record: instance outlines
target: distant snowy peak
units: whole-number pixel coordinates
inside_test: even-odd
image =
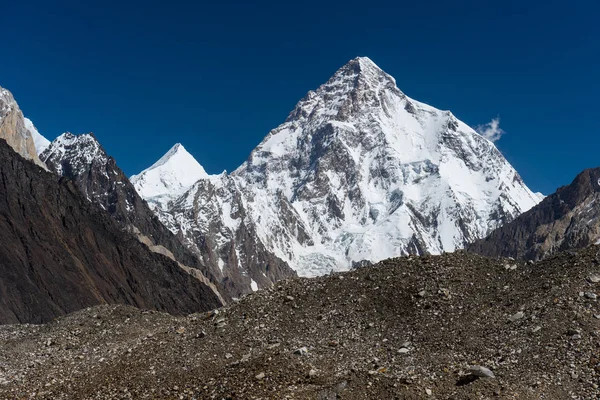
[[[53,165],[52,169],[56,171],[59,175],[63,175],[67,172],[70,175],[76,175],[83,171],[87,170],[93,163],[104,165],[108,162],[108,157],[102,147],[92,133],[77,135],[68,132],[61,135],[51,142],[47,148],[41,153],[40,157],[48,166]],[[71,171],[62,171],[66,164]]]
[[[49,146],[51,142],[46,138],[42,135],[39,132],[30,119],[24,117],[24,124],[26,129],[30,132],[33,139],[38,156]]]
[[[164,207],[171,201],[180,196],[195,183],[201,179],[210,177],[205,170],[191,154],[178,142],[162,157],[153,165],[139,174],[132,176],[130,179],[138,193],[151,204]]]

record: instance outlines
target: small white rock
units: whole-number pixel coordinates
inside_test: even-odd
[[[585,294],[584,294],[586,298],[594,300],[597,299],[597,295],[595,293],[589,292],[585,292]]]
[[[477,365],[476,365],[469,367],[469,372],[473,375],[483,378],[495,378],[495,376],[493,372],[489,369],[485,367]]]
[[[523,318],[524,316],[524,314],[521,310],[510,317],[509,320],[512,322],[514,322]]]
[[[294,352],[294,354],[303,356],[304,355],[308,354],[308,350],[307,347],[303,347],[296,349]]]
[[[589,281],[592,283],[599,283],[600,281],[600,276],[598,275],[593,275],[589,277]]]

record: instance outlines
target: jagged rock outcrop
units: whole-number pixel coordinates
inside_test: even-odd
[[[4,140],[0,140],[0,323],[31,322],[43,322],[78,309],[101,304],[122,304],[179,314],[211,309],[221,305],[219,298],[209,287],[168,257],[151,251],[132,234],[124,231],[114,218],[95,203],[87,200],[72,180],[59,178],[18,155]]]
[[[178,238],[165,227],[138,194],[129,180],[112,157],[108,156],[93,134],[74,135],[70,133],[65,133],[54,140],[40,156],[50,170],[73,181],[85,197],[110,213],[121,225],[134,234],[151,249],[169,256],[189,269],[197,270],[196,275],[202,278],[227,300],[231,297],[220,281],[202,261],[185,247]]]
[[[580,248],[600,242],[600,168],[586,170],[579,174],[571,184],[560,188],[553,194],[548,196],[539,204],[513,221],[497,229],[484,239],[476,241],[467,248],[471,251],[490,256],[501,256],[532,260],[538,260],[563,250]]]
[[[212,240],[223,264],[223,255],[243,246],[239,238],[250,232],[256,236],[254,247],[264,249],[293,268],[301,275],[311,276],[350,268],[354,262],[375,261],[398,255],[450,252],[461,248],[513,219],[539,202],[541,198],[530,191],[516,172],[494,145],[447,111],[441,111],[412,99],[399,90],[394,79],[365,57],[358,57],[344,66],[326,83],[300,101],[283,124],[269,133],[244,164],[230,174],[204,177],[185,194],[160,205],[157,213],[170,230],[181,235],[189,246]],[[141,196],[154,181],[134,182]],[[263,260],[251,258],[240,266],[251,270]]]
[[[25,118],[13,96],[8,90],[0,87],[0,139],[4,139],[13,149],[23,157],[44,168],[44,164],[40,161],[36,147],[36,140],[39,140],[39,144],[43,146],[45,140],[35,129],[30,121]]]

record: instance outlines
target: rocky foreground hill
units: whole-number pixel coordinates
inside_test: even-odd
[[[298,278],[280,282],[275,287],[255,292],[220,310],[180,317],[122,306],[103,306],[86,309],[44,325],[0,326],[0,398],[83,399],[134,399],[153,398],[176,399],[424,399],[590,399],[599,397],[600,355],[600,309],[597,298],[600,287],[600,249],[594,245],[578,252],[564,252],[538,263],[486,258],[461,251],[440,256],[406,257],[387,260],[371,267],[312,279]]]

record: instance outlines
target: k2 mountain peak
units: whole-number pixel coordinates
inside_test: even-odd
[[[301,275],[316,275],[350,268],[354,262],[373,261],[404,254],[440,253],[461,248],[513,219],[539,202],[539,197],[530,191],[517,173],[490,141],[486,140],[448,111],[442,111],[408,97],[397,87],[394,79],[366,57],[358,57],[343,66],[324,84],[307,94],[295,107],[283,124],[271,131],[250,155],[247,161],[230,175],[210,176],[205,174],[187,185],[159,178],[161,193],[180,194],[155,202],[156,180],[139,178],[150,170],[164,168],[154,166],[132,178],[143,198],[158,205],[157,214],[173,232],[181,234],[191,243],[213,237],[220,263],[231,261],[232,250],[238,260],[245,251],[242,232],[254,234],[261,247],[287,263]],[[195,163],[189,159],[180,164],[171,156],[169,170],[175,170],[185,163]],[[208,218],[201,210],[215,210]]]

